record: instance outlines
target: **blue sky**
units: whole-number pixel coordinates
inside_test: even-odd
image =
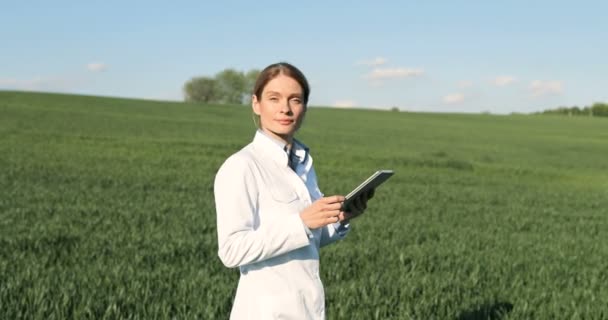
[[[0,89],[32,90],[169,100],[182,100],[182,85],[192,77],[213,74],[230,67],[245,71],[279,61],[289,61],[304,71],[312,85],[311,105],[383,108],[398,107],[403,110],[442,112],[490,112],[494,113],[531,112],[559,106],[583,106],[608,99],[608,1],[598,1],[279,1],[14,1],[2,3],[0,14]]]

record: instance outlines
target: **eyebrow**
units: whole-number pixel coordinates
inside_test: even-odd
[[[303,94],[301,93],[292,93],[287,96],[292,97],[297,97],[302,98],[303,96]],[[278,92],[274,91],[269,91],[264,94],[269,95],[277,95],[282,96],[282,94]]]

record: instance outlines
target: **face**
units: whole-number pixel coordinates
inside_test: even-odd
[[[260,116],[260,121],[261,129],[266,133],[291,145],[294,134],[300,126],[305,114],[306,108],[303,99],[303,92],[302,88],[296,80],[280,73],[278,76],[268,82],[264,88],[260,97],[253,96],[252,101],[252,105],[254,113]]]

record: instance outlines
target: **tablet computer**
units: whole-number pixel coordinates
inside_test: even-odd
[[[366,180],[357,187],[346,196],[342,208],[343,211],[349,211],[349,208],[353,201],[363,194],[372,189],[376,188],[388,179],[394,174],[393,170],[378,170]]]

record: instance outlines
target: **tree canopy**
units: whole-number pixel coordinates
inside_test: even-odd
[[[217,73],[213,78],[205,76],[195,77],[186,82],[183,89],[186,101],[208,103],[231,104],[245,104],[249,102],[254,83],[260,71],[256,69],[252,69],[246,72],[240,71],[231,68],[227,68]]]
[[[544,114],[560,114],[574,116],[580,115],[587,116],[597,116],[608,117],[608,103],[595,102],[592,106],[587,106],[583,108],[579,108],[578,106],[568,107],[559,107],[555,109],[546,110],[541,113]]]

